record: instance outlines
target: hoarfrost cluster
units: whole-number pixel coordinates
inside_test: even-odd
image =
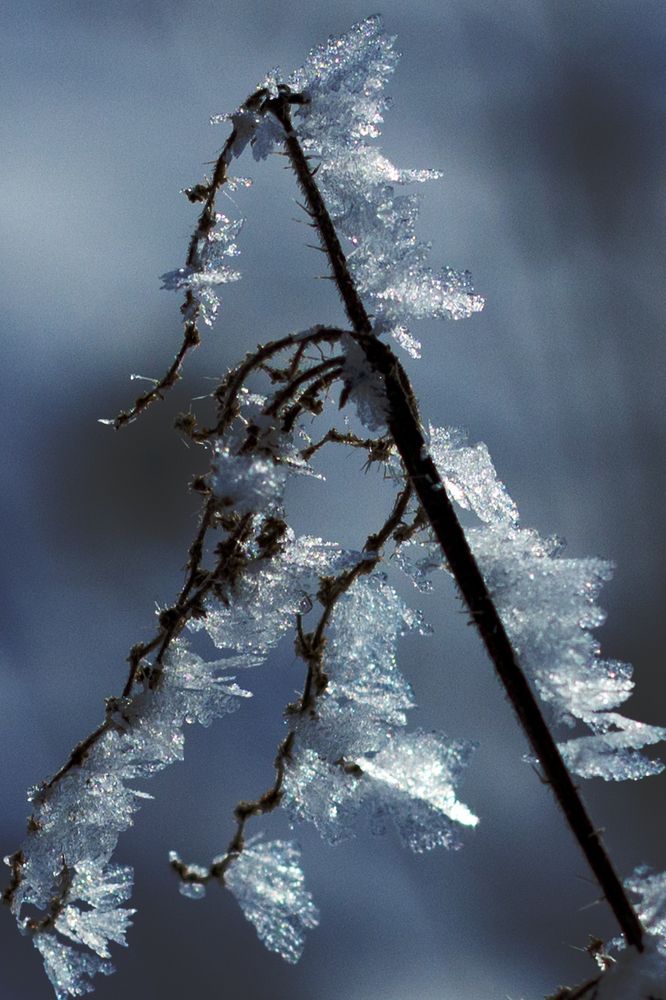
[[[236,239],[243,223],[243,219],[231,220],[219,212],[215,218],[215,226],[196,241],[196,248],[193,264],[162,275],[162,287],[167,290],[188,291],[198,303],[200,314],[208,326],[212,326],[218,311],[220,303],[217,286],[238,280],[241,274],[229,265],[228,259],[239,255]]]
[[[379,17],[371,17],[355,26],[344,38],[334,39],[313,51],[303,66],[289,77],[288,86],[310,99],[298,112],[298,133],[304,148],[318,163],[317,179],[338,234],[344,238],[347,260],[358,289],[373,314],[376,332],[389,332],[414,358],[420,355],[420,345],[410,332],[408,323],[425,317],[462,319],[483,308],[483,299],[473,291],[469,274],[447,267],[437,273],[427,263],[431,247],[416,238],[419,198],[413,194],[396,194],[395,188],[438,178],[442,174],[433,170],[398,169],[367,140],[378,138],[387,102],[383,91],[399,60],[394,39],[384,33]]]
[[[318,924],[318,913],[310,894],[304,887],[304,877],[300,865],[300,853],[293,843],[286,841],[274,841],[266,843],[259,841],[248,845],[232,866],[226,879],[226,885],[237,900],[245,916],[256,928],[259,938],[267,948],[280,954],[287,961],[294,963],[300,958],[304,943],[304,932]]]
[[[33,810],[29,834],[20,854],[8,859],[21,878],[13,893],[12,908],[21,927],[33,934],[34,943],[43,956],[58,997],[77,996],[90,990],[89,977],[98,971],[110,972],[108,943],[125,944],[125,934],[133,911],[121,905],[130,897],[132,870],[110,863],[120,833],[126,830],[146,793],[136,788],[134,782],[144,780],[183,757],[184,725],[196,721],[208,726],[212,719],[236,710],[247,693],[214,663],[206,664],[179,640],[171,645],[160,686],[154,691],[147,682],[142,691],[111,706],[105,724],[81,761],[32,793]],[[43,916],[39,918],[24,914],[36,908]],[[75,948],[63,941],[63,937],[75,943]]]

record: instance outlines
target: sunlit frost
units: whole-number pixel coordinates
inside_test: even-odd
[[[300,865],[300,852],[294,843],[286,841],[263,842],[259,840],[247,845],[244,850],[225,872],[225,883],[237,900],[246,918],[253,924],[262,943],[270,950],[276,952],[288,962],[296,963],[304,949],[305,931],[318,925],[318,913],[310,893],[304,886],[304,878]]]

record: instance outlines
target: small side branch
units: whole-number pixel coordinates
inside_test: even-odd
[[[163,398],[165,392],[179,381],[182,367],[188,353],[200,344],[201,338],[197,323],[200,315],[200,307],[192,291],[188,289],[181,309],[185,319],[182,343],[166,373],[153,387],[137,398],[129,410],[120,411],[114,419],[108,422],[117,430],[132,422],[154,402]],[[228,167],[234,155],[234,146],[238,137],[238,130],[235,124],[214,166],[212,179],[208,182],[198,184],[185,192],[192,203],[203,202],[203,207],[190,240],[185,264],[186,268],[194,268],[198,260],[200,241],[205,239],[214,228],[216,220],[215,204],[218,192],[228,179]],[[257,112],[261,109],[266,93],[265,89],[259,89],[248,98],[241,107],[240,112]]]

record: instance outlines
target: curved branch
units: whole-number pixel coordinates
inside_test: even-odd
[[[163,394],[179,380],[182,367],[187,354],[200,343],[201,339],[197,323],[200,313],[200,307],[191,290],[187,290],[181,310],[186,318],[182,343],[172,363],[162,378],[149,390],[137,398],[129,410],[120,411],[114,419],[102,421],[117,430],[134,420],[155,401],[163,398]],[[228,167],[234,155],[234,146],[238,138],[238,128],[233,115],[234,125],[216,162],[210,182],[198,184],[184,192],[191,202],[203,202],[203,206],[189,243],[185,266],[192,269],[197,263],[200,241],[206,238],[214,227],[216,219],[215,208],[217,193],[228,179]],[[245,101],[237,114],[253,111],[260,114],[266,91],[261,87]]]
[[[316,627],[312,633],[304,634],[300,614],[296,619],[296,651],[308,666],[303,693],[297,702],[287,706],[286,716],[300,716],[314,712],[317,700],[326,688],[327,678],[322,667],[325,645],[325,631],[336,603],[360,576],[370,573],[381,558],[381,551],[391,537],[399,539],[399,530],[413,494],[412,485],[407,481],[396,497],[392,510],[380,530],[368,536],[363,548],[368,557],[333,578],[321,578],[318,597],[323,609]],[[254,801],[241,800],[234,810],[236,830],[224,854],[207,868],[188,864],[175,854],[170,858],[170,865],[182,882],[204,884],[216,880],[223,883],[226,870],[245,847],[245,828],[250,818],[272,812],[281,804],[285,774],[292,756],[295,730],[291,730],[287,737],[279,744],[274,764],[276,773],[273,785]]]

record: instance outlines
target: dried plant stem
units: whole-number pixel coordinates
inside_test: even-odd
[[[388,427],[427,518],[523,729],[571,829],[583,852],[618,922],[628,944],[642,950],[642,927],[601,840],[600,832],[592,823],[577,788],[573,782],[518,660],[436,467],[428,452],[414,394],[406,373],[391,350],[373,335],[371,322],[360,298],[332,221],[291,121],[287,94],[270,101],[268,106],[285,130],[284,146],[327,256],[347,314],[354,328],[356,340],[374,371],[383,378],[388,406]]]
[[[592,996],[596,996],[596,988],[600,982],[602,976],[598,976],[576,987],[572,988],[564,988],[557,993],[547,998],[547,1000],[583,1000],[584,997]],[[593,995],[592,991],[595,991]]]

